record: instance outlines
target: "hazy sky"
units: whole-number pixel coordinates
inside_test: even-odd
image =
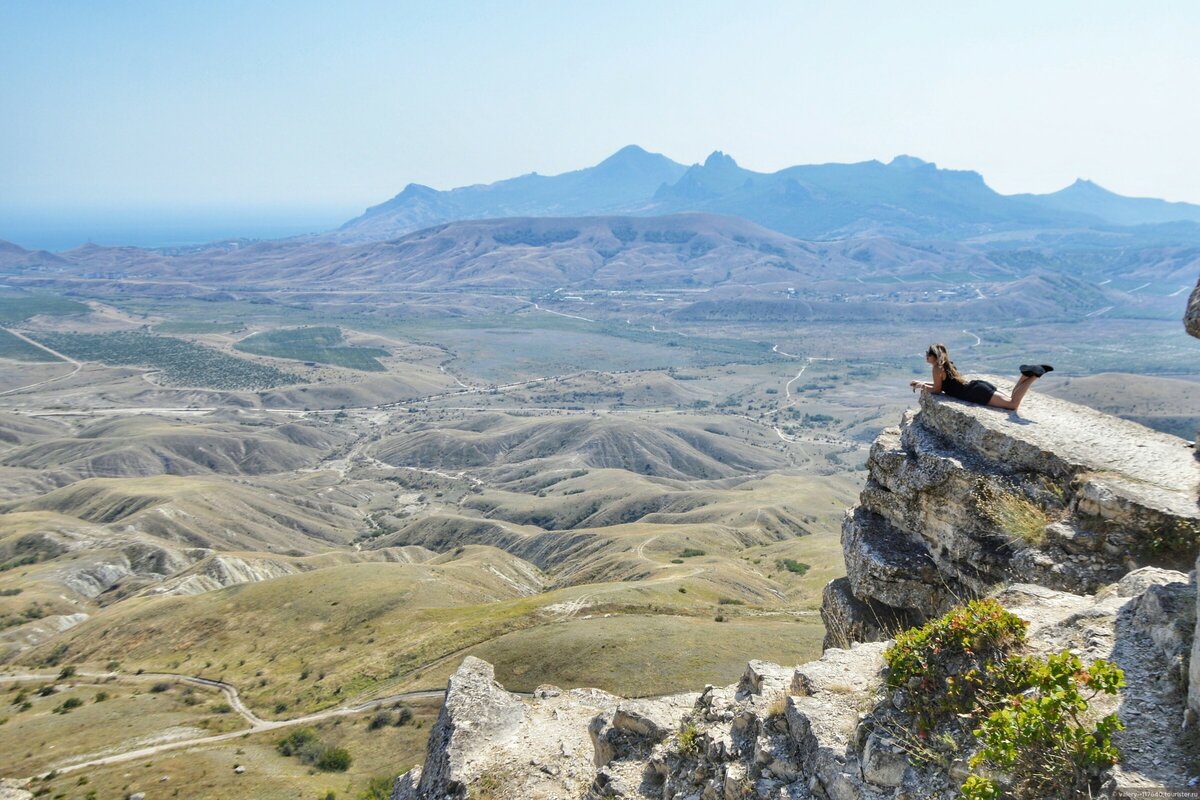
[[[1082,175],[1118,192],[1200,202],[1200,2],[1045,2],[646,2],[252,2],[0,0],[0,213],[37,214],[95,210],[270,208],[275,214],[350,215],[414,182],[445,188],[537,171],[548,174],[590,165],[630,142],[690,164],[721,148],[748,168],[768,171],[799,163],[865,160],[909,152],[948,167],[978,170],[999,192],[1054,191]]]

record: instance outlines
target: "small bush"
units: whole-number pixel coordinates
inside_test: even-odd
[[[680,753],[691,758],[699,753],[699,732],[697,726],[693,723],[689,722],[682,727],[678,736]]]
[[[366,787],[354,800],[389,800],[395,778],[384,776],[379,776],[371,779]]]
[[[105,691],[102,690],[97,692],[92,700],[96,703],[103,702],[109,699],[109,694]]]
[[[65,700],[53,709],[53,713],[64,714],[69,713],[72,709],[77,708],[83,705],[83,700],[77,697],[72,697]]]
[[[1116,763],[1120,755],[1112,740],[1115,733],[1124,727],[1114,712],[1092,725],[1084,720],[1090,701],[1100,694],[1114,695],[1125,684],[1122,670],[1100,659],[1085,669],[1077,656],[1064,652],[1045,659],[1025,659],[1028,690],[1009,696],[1002,706],[988,715],[974,733],[984,745],[971,761],[972,768],[984,765],[993,773],[997,770],[1013,777],[1009,792],[1017,800],[1057,797],[1094,797],[1099,773]],[[974,775],[961,788],[968,800],[990,800],[999,796],[998,788],[988,779]]]
[[[705,550],[693,548],[685,548],[678,554],[681,559],[703,556],[707,554]]]
[[[382,710],[375,713],[368,724],[368,730],[374,731],[392,724],[393,720],[391,712]]]
[[[412,721],[413,717],[413,713],[411,709],[407,707],[401,707],[398,711],[394,724],[397,727],[401,727]]]
[[[149,691],[153,693],[163,693],[170,690],[173,685],[169,682],[164,681],[162,682],[158,682],[152,685]]]
[[[65,680],[75,676],[76,672],[76,668],[73,666],[65,666],[60,671],[58,678],[58,680]]]
[[[222,714],[227,714],[232,712],[232,706],[228,703],[224,702],[220,702],[209,706],[213,713]]]
[[[295,729],[278,742],[276,748],[281,755],[290,756],[299,754],[306,746],[317,742],[318,736],[314,729],[306,727]]]
[[[789,558],[782,558],[775,561],[777,569],[784,570],[797,575],[803,575],[811,568],[808,564]]]
[[[990,599],[972,601],[923,626],[901,632],[884,656],[888,669],[887,684],[891,689],[908,688],[911,695],[911,709],[917,718],[918,731],[930,730],[939,721],[952,715],[973,712],[977,700],[999,693],[1007,693],[1007,689],[1021,680],[1018,662],[1010,666],[1003,662],[1004,654],[1024,641],[1026,623]]]
[[[342,772],[348,770],[352,762],[352,757],[347,749],[334,747],[322,750],[315,761],[314,766],[321,771]]]
[[[744,601],[736,598],[722,597],[718,601],[718,605],[744,605]]]

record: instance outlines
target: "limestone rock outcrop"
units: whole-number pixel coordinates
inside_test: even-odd
[[[909,756],[913,745],[893,723],[899,699],[885,688],[883,654],[890,642],[875,642],[828,649],[819,660],[792,668],[753,660],[738,683],[694,693],[651,699],[625,700],[602,692],[541,687],[528,699],[509,694],[495,683],[490,665],[468,657],[450,681],[444,711],[431,734],[426,764],[397,779],[391,800],[457,800],[476,795],[524,800],[619,797],[661,800],[746,800],[750,798],[842,800],[895,800],[954,795],[969,769],[964,751],[949,768],[917,763]],[[1030,653],[1073,652],[1086,663],[1102,658],[1116,662],[1125,672],[1128,685],[1121,695],[1094,700],[1097,713],[1116,712],[1128,727],[1117,736],[1123,759],[1112,771],[1112,783],[1123,788],[1181,786],[1189,778],[1190,752],[1180,733],[1186,711],[1181,700],[1181,651],[1190,646],[1189,617],[1180,611],[1195,605],[1195,588],[1184,573],[1144,567],[1093,595],[1072,594],[1032,584],[1012,584],[995,596],[1003,605],[1029,622],[1028,643]]]
[[[1195,543],[1200,527],[1200,469],[1185,441],[1066,401],[1035,395],[1025,399],[1020,415],[924,393],[917,411],[906,412],[899,428],[884,429],[874,444],[868,462],[869,476],[858,505],[846,514],[842,540],[848,575],[827,587],[821,612],[827,627],[826,647],[887,637],[891,632],[940,614],[965,599],[990,594],[1017,580],[1068,592],[1092,593],[1142,565],[1189,569],[1197,554]]]

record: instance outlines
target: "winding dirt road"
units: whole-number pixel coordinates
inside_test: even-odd
[[[298,725],[309,724],[333,717],[358,714],[401,701],[422,698],[438,698],[444,696],[444,690],[425,690],[404,692],[352,705],[346,705],[286,720],[263,720],[243,703],[234,685],[207,678],[171,673],[142,673],[132,675],[102,672],[78,672],[76,677],[101,679],[116,678],[123,680],[158,681],[167,680],[220,690],[234,710],[247,722],[249,727],[227,733],[168,742],[112,755],[79,761],[57,767],[55,771],[61,774],[85,768],[129,761],[172,750],[221,742],[247,735]],[[30,672],[26,673],[0,673],[0,681],[55,681],[59,674],[55,672]]]

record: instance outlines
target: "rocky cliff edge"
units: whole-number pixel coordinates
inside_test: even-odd
[[[857,506],[847,511],[842,537],[847,576],[827,586],[821,611],[827,628],[826,647],[886,638],[898,629],[921,623],[964,600],[990,594],[1017,580],[1075,593],[1093,593],[1132,570],[1149,565],[1189,571],[1196,556],[1200,525],[1200,470],[1188,442],[1084,407],[1035,393],[1024,401],[1020,415],[926,393],[921,396],[918,410],[906,412],[899,427],[884,430],[873,445],[868,462],[868,479]]]
[[[1119,787],[1180,787],[1198,774],[1187,702],[1197,603],[1194,577],[1183,572],[1195,560],[1200,470],[1186,442],[1066,402],[1034,395],[1018,415],[926,395],[898,428],[883,431],[871,452],[869,478],[858,505],[847,513],[842,535],[848,575],[828,586],[822,611],[831,634],[821,659],[797,667],[751,661],[738,684],[663,698],[628,700],[595,690],[539,688],[531,699],[511,695],[495,682],[491,666],[469,656],[454,675],[423,766],[398,778],[392,800],[584,798],[614,797],[713,800],[753,798],[852,800],[953,797],[969,770],[966,751],[932,764],[914,757],[915,747],[889,723],[905,699],[886,688],[883,655],[895,630],[922,622],[971,597],[988,595],[1029,623],[1027,645],[1030,654],[1071,652],[1087,663],[1104,658],[1123,668],[1127,685],[1118,695],[1094,700],[1095,714],[1116,713],[1127,727],[1116,737],[1122,760],[1105,776],[1108,797]]]

